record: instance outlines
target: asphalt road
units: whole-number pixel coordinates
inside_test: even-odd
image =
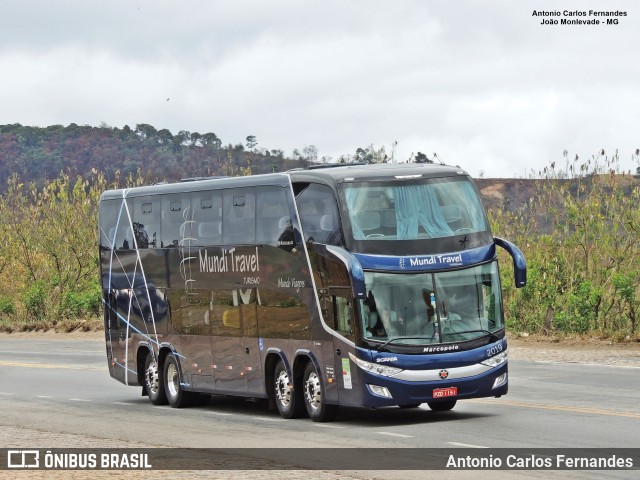
[[[153,406],[140,393],[140,388],[123,386],[108,376],[104,342],[93,340],[53,340],[1,338],[0,344],[0,448],[58,448],[68,446],[101,447],[167,446],[192,448],[273,447],[395,448],[399,447],[450,448],[470,447],[501,448],[551,447],[640,448],[640,368],[510,360],[510,393],[503,398],[461,401],[452,412],[431,412],[426,405],[415,410],[387,409],[379,410],[343,409],[335,421],[327,424],[314,423],[307,419],[283,420],[273,411],[269,411],[265,402],[254,402],[215,396],[208,404],[187,409]],[[636,478],[637,472],[610,471],[606,472],[580,472],[580,478]],[[508,472],[509,476],[491,475],[492,478],[547,478],[550,472]],[[556,478],[575,478],[576,472],[552,472]],[[401,472],[397,478],[412,478]],[[378,478],[396,478],[386,474]],[[359,478],[373,478],[367,474]]]

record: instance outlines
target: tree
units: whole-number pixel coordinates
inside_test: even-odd
[[[250,135],[246,137],[246,146],[248,150],[252,150],[256,147],[258,143],[255,136],[254,135]]]
[[[174,139],[179,142],[180,145],[183,145],[191,141],[191,133],[188,131],[184,130],[180,130],[177,135],[175,135]]]
[[[135,131],[138,136],[143,139],[151,139],[157,137],[157,132],[156,128],[151,125],[147,124],[137,124]]]
[[[306,159],[310,161],[314,162],[317,160],[318,156],[318,152],[317,148],[313,145],[307,145],[303,150],[303,154]]]
[[[427,156],[427,155],[421,152],[417,152],[417,153],[414,158],[416,164],[417,163],[434,163],[432,159],[431,161]]]
[[[219,139],[215,133],[209,132],[210,133],[206,133],[201,137],[201,141],[203,145],[210,145],[216,148],[220,148],[222,144],[221,140]]]
[[[159,144],[166,145],[170,144],[173,142],[174,138],[173,134],[167,129],[162,129],[157,132],[157,139]]]
[[[372,143],[368,147],[364,148],[358,148],[355,155],[354,160],[359,162],[370,163],[387,163],[388,157],[384,146],[381,146],[377,151]]]
[[[191,138],[191,134],[190,132],[185,130],[180,130],[174,137],[173,141],[173,145],[174,151],[176,151],[180,150],[180,147],[189,143]]]

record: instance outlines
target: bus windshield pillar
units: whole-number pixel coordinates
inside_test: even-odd
[[[364,271],[358,259],[350,252],[340,247],[317,243],[313,243],[314,250],[319,254],[339,261],[344,264],[351,280],[351,284],[354,298],[361,299],[366,299],[366,292],[364,276]]]

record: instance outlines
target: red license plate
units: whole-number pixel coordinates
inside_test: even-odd
[[[456,387],[451,387],[447,388],[442,388],[434,389],[432,393],[432,396],[434,399],[448,397],[457,396],[458,392]]]

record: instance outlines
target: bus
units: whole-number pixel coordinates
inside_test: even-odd
[[[211,394],[266,399],[285,419],[307,415],[314,421],[332,420],[339,406],[413,408],[425,403],[434,411],[451,410],[459,399],[505,396],[508,389],[508,353],[496,246],[505,249],[512,256],[516,288],[526,284],[526,261],[514,244],[492,235],[477,189],[469,175],[460,168],[433,164],[348,164],[253,176],[210,178],[107,191],[102,194],[99,207],[99,243],[107,360],[111,377],[127,385],[139,386],[153,404],[185,407]]]

